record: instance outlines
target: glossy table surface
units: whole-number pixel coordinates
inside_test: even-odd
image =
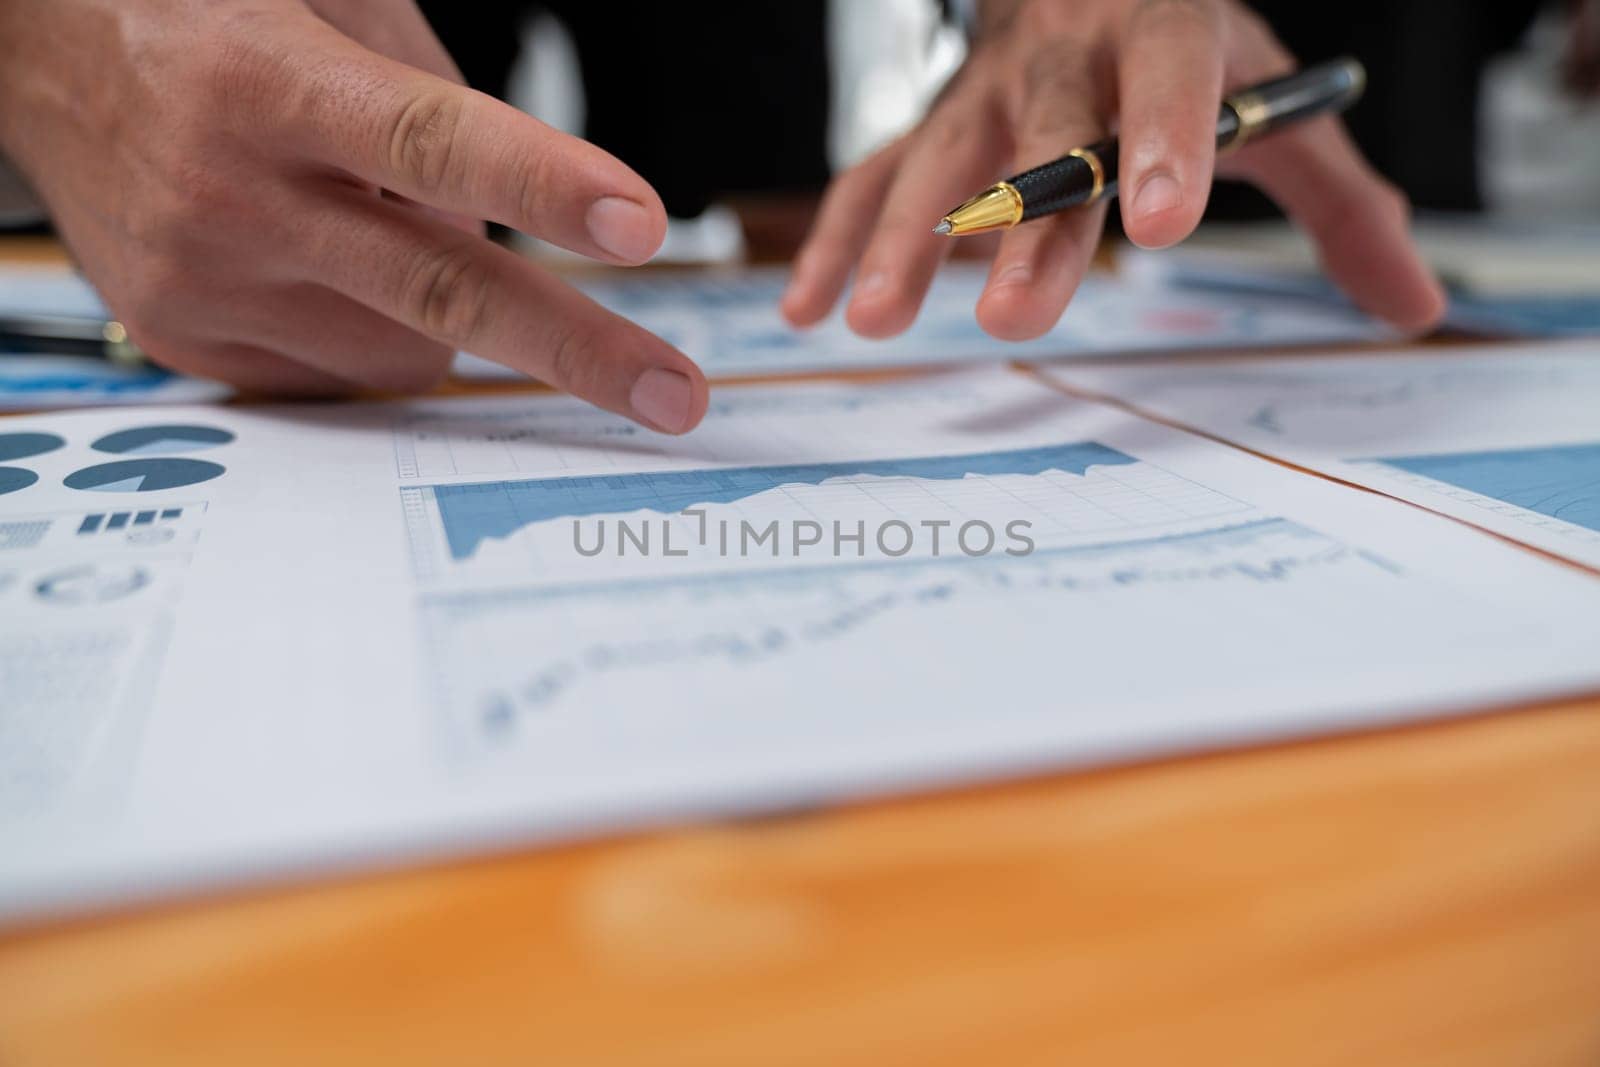
[[[691,826],[458,864],[252,892],[0,933],[0,1065],[161,1064],[1220,1064],[1592,1065],[1600,1061],[1600,699],[1492,713],[1403,729],[1177,759],[738,822]],[[51,259],[49,245],[12,245],[0,259]]]

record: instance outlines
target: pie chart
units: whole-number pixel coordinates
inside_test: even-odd
[[[128,455],[165,455],[202,450],[226,444],[234,440],[234,433],[218,428],[196,425],[177,425],[170,424],[137,427],[108,434],[93,442],[92,447],[98,451]]]
[[[64,439],[52,433],[19,433],[0,433],[0,462],[22,459],[46,453],[61,447],[65,444]]]
[[[63,484],[72,489],[102,492],[150,492],[189,486],[210,480],[224,473],[225,468],[219,464],[198,460],[178,458],[146,458],[107,463],[78,470],[67,476]]]
[[[0,467],[0,495],[24,489],[38,481],[38,476],[35,472],[23,468],[11,467]]]

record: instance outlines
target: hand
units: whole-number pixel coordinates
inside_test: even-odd
[[[845,317],[854,331],[873,338],[894,335],[909,327],[951,239],[932,235],[931,226],[951,207],[1000,178],[1061,156],[1071,147],[1099,140],[1116,119],[1120,143],[1120,205],[1125,232],[1139,246],[1162,248],[1187,237],[1202,216],[1214,173],[1253,180],[1311,233],[1333,278],[1366,310],[1410,331],[1428,327],[1442,316],[1446,300],[1410,237],[1406,200],[1364,162],[1337,119],[1327,116],[1284,130],[1219,161],[1213,148],[1218,104],[1226,91],[1288,73],[1294,63],[1263,22],[1234,0],[990,0],[972,55],[920,126],[834,181],[797,263],[781,308],[794,325],[809,326],[829,314],[854,268],[857,280]],[[1020,226],[1001,239],[976,315],[984,329],[1000,338],[1018,340],[1042,335],[1056,323],[1086,271],[1104,223],[1104,203]]]
[[[610,264],[639,264],[658,248],[667,224],[659,199],[647,183],[610,155],[460,85],[455,68],[410,0],[0,0],[0,147],[30,178],[85,271],[138,344],[165,365],[266,391],[337,392],[360,386],[406,391],[426,389],[446,375],[454,349],[468,349],[657,429],[681,433],[699,422],[707,403],[706,381],[689,358],[484,237],[478,219],[498,221]]]

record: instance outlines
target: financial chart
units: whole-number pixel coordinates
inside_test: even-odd
[[[1144,537],[1151,531],[1190,530],[1254,514],[1249,505],[1097,442],[1088,441],[969,454],[432,485],[401,490],[419,574],[491,572],[496,580],[637,575],[643,571],[669,574],[680,561],[665,557],[629,559],[618,529],[657,530],[656,551],[673,544],[702,563],[745,566],[784,559],[813,561],[828,551],[825,533],[854,531],[860,539],[837,546],[830,563],[895,554],[939,554],[941,532],[945,552],[988,550],[1006,528],[1025,530],[1031,543],[1055,546]],[[776,523],[780,529],[810,522],[820,544],[801,547],[777,532],[750,551],[748,530],[763,530]],[[888,544],[874,534],[891,523],[901,532]],[[594,560],[574,550],[587,539],[593,545]],[[634,541],[635,556],[649,556],[649,543]],[[614,532],[606,552],[605,522]]]
[[[1592,444],[1395,457],[1367,462],[1394,470],[1455,499],[1600,545],[1600,443]]]
[[[136,731],[164,656],[171,622],[210,503],[188,493],[226,473],[224,464],[178,454],[219,448],[235,440],[231,432],[212,426],[160,423],[102,415],[66,423],[74,431],[0,433],[0,495],[6,501],[0,519],[0,759],[0,820],[37,818],[43,809],[84,801],[74,783],[132,755],[126,736]],[[89,429],[109,422],[119,426],[110,432]]]
[[[1428,590],[1394,560],[1276,513],[1122,443],[1127,420],[1029,389],[974,390],[970,382],[935,382],[900,389],[725,392],[704,436],[670,442],[631,435],[611,416],[548,404],[538,419],[522,411],[420,414],[395,431],[401,502],[418,577],[429,689],[458,757],[470,763],[539,745],[569,743],[597,713],[632,734],[639,693],[669,692],[714,674],[716,692],[696,690],[711,715],[723,701],[783,704],[782,687],[819,672],[840,684],[881,685],[884,655],[909,672],[963,671],[946,681],[953,694],[982,679],[1035,678],[1044,662],[1069,668],[1061,698],[1076,707],[1170,698],[1176,677],[1201,687],[1247,676],[1280,685],[1277,665],[1260,662],[1256,647],[1294,645],[1298,660],[1336,662],[1381,639],[1397,643],[1450,593]],[[808,523],[819,529],[941,524],[943,552],[924,539],[903,555],[885,551],[869,533],[860,542],[802,549],[781,538],[751,546],[703,532]],[[1030,552],[963,552],[954,533],[975,520],[1001,531],[1015,519],[1026,522]],[[1163,647],[1167,666],[1153,678],[1115,668],[1138,659],[1130,640]],[[647,543],[595,539],[601,523],[653,529]],[[1396,605],[1380,624],[1369,619],[1375,600]],[[675,701],[675,715],[697,715],[693,702]],[[1005,631],[1000,645],[973,635]],[[1106,434],[1064,435],[1100,424]]]
[[[1600,566],[1600,365],[1589,344],[1555,343],[1455,350],[1432,354],[1380,353],[1367,357],[1265,359],[1187,366],[1052,367],[1047,373],[1258,450],[1358,482],[1593,566]]]
[[[423,608],[429,646],[439,669],[436,693],[463,753],[486,755],[540,729],[562,729],[550,719],[600,706],[614,693],[671,687],[700,670],[727,671],[757,689],[780,684],[787,672],[854,654],[858,643],[903,650],[905,670],[932,654],[970,660],[958,641],[963,627],[1003,614],[1027,637],[1021,655],[1043,656],[1069,671],[1061,680],[1074,705],[1122,699],[1145,683],[1135,677],[1110,675],[1088,661],[1103,654],[1108,636],[1176,639],[1207,657],[1206,675],[1228,661],[1241,668],[1251,638],[1262,639],[1284,604],[1316,604],[1321,631],[1365,626],[1371,597],[1392,597],[1404,577],[1393,564],[1284,519],[1260,519],[1201,531],[1038,551],[1026,558],[861,563],[848,567],[778,569],[564,587],[509,589],[430,597]],[[1215,628],[1221,618],[1236,631],[1219,642]]]

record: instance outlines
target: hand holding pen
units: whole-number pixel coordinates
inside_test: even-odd
[[[824,317],[856,276],[845,318],[859,334],[893,336],[909,326],[952,239],[931,231],[954,207],[999,179],[1044,164],[1117,133],[1115,159],[1102,160],[1102,183],[1117,179],[1124,228],[1134,243],[1163,248],[1185,238],[1200,221],[1214,175],[1247,179],[1260,187],[1313,237],[1333,278],[1366,310],[1405,329],[1425,329],[1443,314],[1444,294],[1415,249],[1404,198],[1366,164],[1338,121],[1327,115],[1244,141],[1235,152],[1219,155],[1221,105],[1228,93],[1287,74],[1295,64],[1262,21],[1234,0],[986,0],[972,54],[928,115],[914,130],[834,181],[797,263],[782,309],[793,323],[808,326]],[[1044,334],[1058,320],[1089,265],[1111,198],[1103,192],[1093,202],[1016,226],[1002,236],[977,314],[982,327],[999,338],[1024,339]]]

